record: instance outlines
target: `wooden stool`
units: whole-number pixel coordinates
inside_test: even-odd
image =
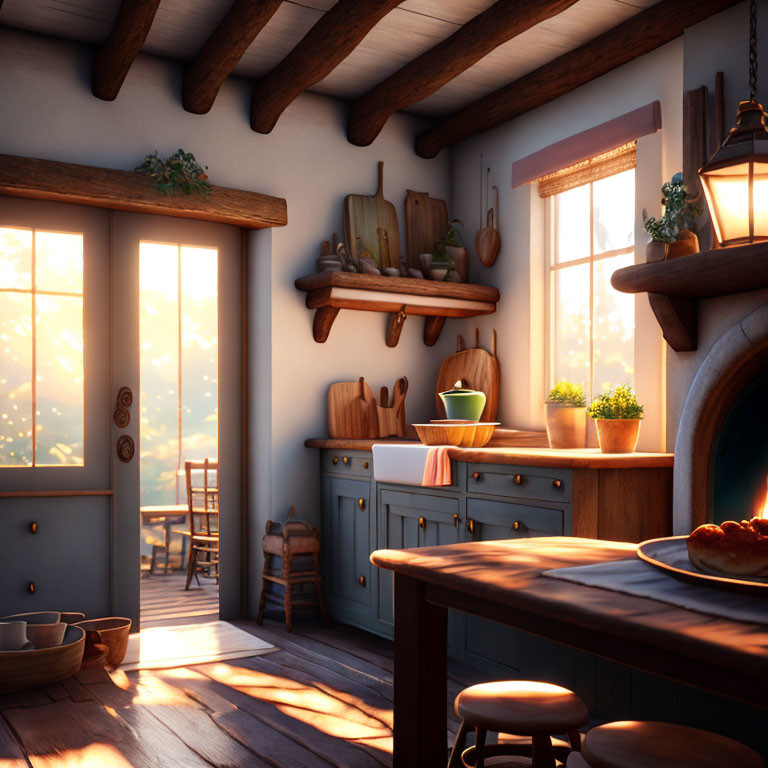
[[[555,756],[564,760],[569,747],[553,749],[551,734],[567,733],[571,750],[579,751],[581,742],[578,728],[587,722],[589,709],[577,695],[566,688],[546,683],[526,681],[499,681],[472,686],[462,691],[455,700],[455,712],[462,720],[447,768],[458,768],[467,764],[484,768],[485,759],[501,755],[531,754],[533,768],[553,768]],[[485,745],[488,730],[530,737],[530,742]],[[475,730],[476,746],[463,751],[470,728]]]
[[[293,520],[294,510],[292,506],[288,518],[284,524],[267,522],[263,543],[264,559],[263,580],[257,619],[258,624],[262,624],[267,592],[268,582],[284,585],[284,608],[286,629],[289,633],[292,629],[292,610],[294,606],[318,605],[324,623],[329,624],[323,597],[319,560],[320,542],[320,535],[318,530],[302,520]],[[313,583],[315,590],[315,600],[293,600],[293,586]],[[282,559],[282,568],[272,568],[272,560],[275,556]],[[294,558],[296,558],[300,569],[294,570]]]
[[[763,759],[750,748],[730,738],[691,727],[659,722],[621,721],[598,726],[588,732],[584,741],[582,754],[589,768],[766,768]]]

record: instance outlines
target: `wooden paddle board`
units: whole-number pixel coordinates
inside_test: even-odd
[[[488,422],[495,422],[497,417],[500,380],[500,369],[496,353],[496,330],[493,331],[491,353],[479,347],[479,331],[476,329],[475,348],[465,349],[462,337],[458,337],[457,351],[444,360],[439,370],[435,393],[438,418],[442,419],[446,418],[445,409],[439,396],[440,392],[452,389],[456,381],[460,380],[463,387],[483,391],[486,395],[486,405],[479,421]]]
[[[400,254],[399,229],[395,207],[392,203],[385,200],[383,193],[383,162],[378,162],[378,188],[375,196],[347,195],[344,202],[345,230],[347,250],[355,260],[365,250],[380,257],[382,267],[400,268]]]
[[[427,193],[407,190],[405,203],[406,223],[407,264],[411,267],[424,270],[419,258],[420,253],[433,253],[437,242],[446,232],[448,224],[448,213],[445,201],[429,197]]]
[[[328,391],[328,433],[331,438],[354,438],[361,439],[378,437],[377,403],[370,387],[362,377],[356,382],[341,382],[332,384]]]

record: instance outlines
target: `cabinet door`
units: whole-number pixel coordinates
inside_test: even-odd
[[[378,516],[378,548],[396,549],[459,543],[459,503],[457,497],[433,496],[424,493],[395,491],[382,488],[377,512]],[[391,571],[382,571],[379,575],[379,620],[393,625],[393,580]]]
[[[336,598],[369,607],[371,601],[370,578],[370,510],[369,506],[370,484],[365,482],[325,476],[324,481],[324,517],[323,524],[325,579],[326,589],[331,599]]]
[[[462,541],[494,540],[563,535],[564,510],[540,507],[514,502],[504,502],[479,499],[467,499],[466,521],[461,530]],[[533,652],[534,645],[528,636],[512,628],[464,613],[459,622],[459,654],[465,660],[495,674],[503,674],[504,668],[523,669],[525,654]]]

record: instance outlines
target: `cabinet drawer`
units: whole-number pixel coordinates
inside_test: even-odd
[[[347,451],[326,450],[322,451],[322,472],[326,474],[335,474],[343,476],[352,476],[364,478],[369,478],[372,474],[372,454],[364,451]]]
[[[467,492],[472,493],[494,495],[545,501],[569,503],[571,499],[571,471],[566,469],[482,464],[469,464],[467,468]]]
[[[519,502],[506,502],[477,499],[467,499],[467,516],[465,527],[468,540],[492,540],[541,536],[557,536],[564,534],[564,510],[536,506]]]

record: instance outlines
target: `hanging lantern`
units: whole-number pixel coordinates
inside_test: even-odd
[[[699,171],[708,207],[718,241],[725,246],[750,243],[768,240],[768,117],[761,104],[755,100],[757,63],[756,44],[756,1],[752,0],[750,7],[750,100],[740,102],[736,123],[712,157]]]

